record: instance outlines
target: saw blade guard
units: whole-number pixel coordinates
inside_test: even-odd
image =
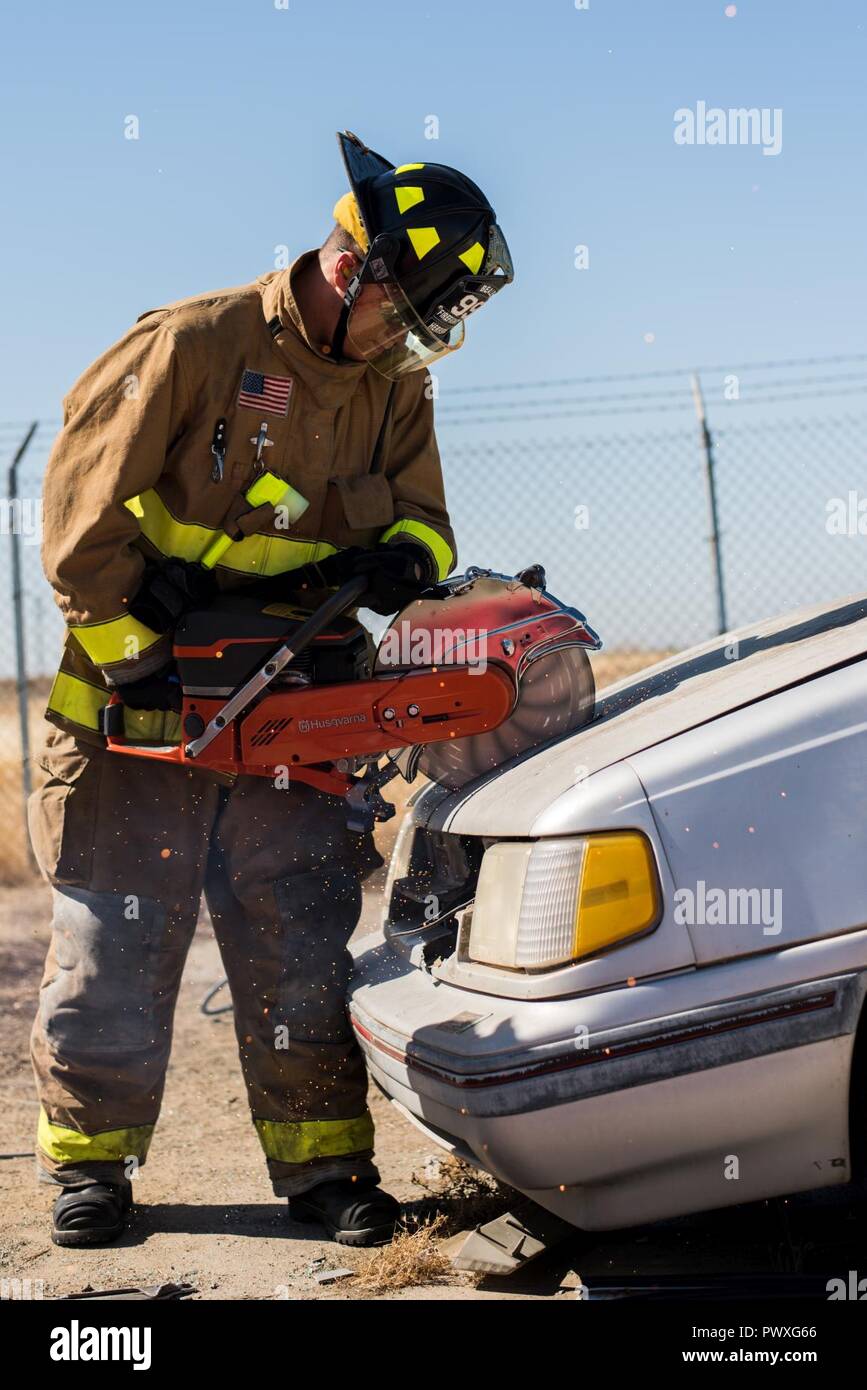
[[[447,672],[450,665],[466,665],[482,674],[490,662],[508,670],[514,682],[515,702],[509,718],[488,732],[426,745],[420,752],[416,767],[427,778],[451,789],[459,788],[536,746],[579,729],[593,718],[596,689],[587,651],[600,649],[601,641],[580,612],[561,603],[544,589],[544,571],[538,565],[515,578],[475,569],[447,581],[448,596],[444,599],[421,599],[402,611],[383,635],[374,668],[381,673],[432,665]]]

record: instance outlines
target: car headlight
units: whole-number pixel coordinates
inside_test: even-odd
[[[537,970],[565,964],[614,946],[651,928],[659,920],[660,894],[656,867],[648,839],[636,830],[530,842],[500,842],[488,848],[482,860],[466,950],[471,961],[517,970]]]

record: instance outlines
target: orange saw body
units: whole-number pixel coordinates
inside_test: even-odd
[[[363,592],[364,580],[351,580],[312,613],[286,603],[265,604],[242,593],[223,596],[208,608],[186,614],[176,628],[173,652],[182,687],[181,738],[176,744],[151,744],[130,740],[120,695],[115,693],[105,712],[104,730],[111,752],[206,768],[216,773],[300,780],[349,799],[352,828],[360,830],[394,812],[377,789],[398,771],[411,778],[418,770],[449,785],[459,785],[540,741],[580,725],[593,715],[593,683],[585,650],[602,644],[581,614],[561,604],[544,590],[544,571],[537,566],[513,578],[472,569],[407,607],[388,627],[375,654],[368,631],[346,612]]]

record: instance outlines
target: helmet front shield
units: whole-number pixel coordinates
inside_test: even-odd
[[[477,273],[462,276],[451,283],[445,293],[424,314],[425,323],[432,334],[443,340],[447,339],[451,330],[484,305],[502,288],[514,280],[514,267],[506,241],[498,225],[494,222],[489,229],[487,251]]]
[[[384,274],[386,263],[381,255],[377,256],[379,238],[374,244],[356,280],[346,293],[351,300],[346,325],[346,339],[357,355],[389,380],[398,380],[415,371],[427,369],[436,361],[461,347],[464,339],[464,324],[457,320],[446,334],[434,333],[419,315],[390,271]]]
[[[411,299],[410,280],[398,279],[395,263],[398,246],[393,237],[383,235],[375,239],[356,278],[349,287],[345,298],[348,306],[346,337],[357,354],[388,379],[396,380],[415,371],[429,369],[434,362],[463,346],[465,335],[464,321],[513,278],[513,267],[506,243],[496,224],[490,230],[488,251],[478,272],[459,277],[437,293],[426,313],[421,313]]]

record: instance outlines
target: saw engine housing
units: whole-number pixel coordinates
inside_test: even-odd
[[[157,745],[131,741],[124,736],[123,705],[116,695],[106,709],[107,746],[114,752],[201,767],[227,775],[247,774],[301,780],[327,791],[350,796],[362,780],[377,782],[373,770],[384,754],[407,777],[419,770],[451,786],[459,785],[518,752],[587,721],[593,713],[593,683],[586,651],[602,644],[582,615],[545,592],[543,571],[537,566],[514,578],[471,569],[403,610],[386,630],[376,650],[368,630],[353,616],[340,611],[358,598],[358,581],[352,581],[313,614],[290,603],[265,603],[240,593],[223,596],[208,608],[187,613],[176,628],[173,651],[183,691],[180,743]],[[381,802],[377,818],[390,813]]]

